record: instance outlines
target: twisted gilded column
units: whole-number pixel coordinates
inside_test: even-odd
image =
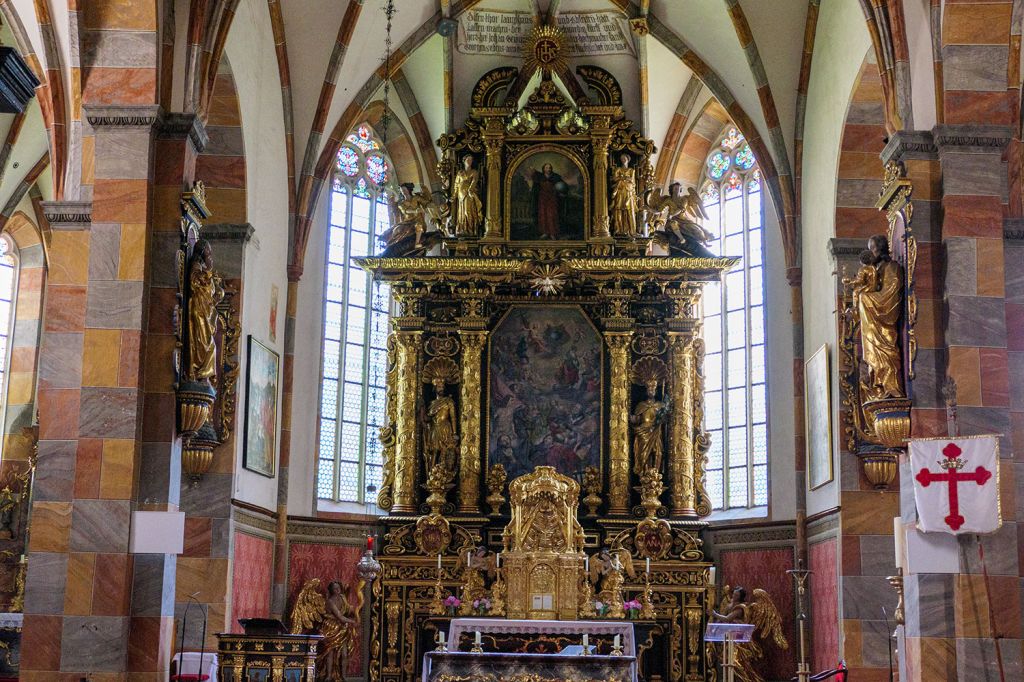
[[[397,351],[397,374],[396,435],[394,471],[394,499],[393,512],[415,512],[417,507],[416,492],[416,471],[417,467],[416,422],[420,378],[419,367],[419,359],[423,342],[423,332],[417,331],[396,331]]]
[[[459,513],[479,513],[481,454],[480,448],[481,438],[481,419],[482,399],[481,372],[482,354],[487,338],[487,331],[469,331],[461,330],[459,334],[462,344],[461,411],[460,465],[458,490],[459,500]]]
[[[671,379],[669,386],[672,408],[669,436],[670,448],[668,462],[668,472],[672,517],[697,517],[696,479],[697,475],[694,420],[694,391],[696,370],[693,339],[689,334],[669,333],[669,344]]]
[[[630,400],[630,381],[629,368],[631,331],[617,331],[604,334],[610,357],[609,477],[608,482],[608,513],[613,514],[627,514],[629,510],[629,466],[630,458],[629,435]]]

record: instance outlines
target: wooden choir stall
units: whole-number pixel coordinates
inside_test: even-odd
[[[383,255],[359,261],[376,280],[389,283],[396,307],[388,344],[389,368],[383,441],[385,469],[377,504],[385,511],[380,578],[373,583],[370,619],[370,679],[374,682],[446,682],[476,669],[473,679],[523,679],[527,668],[544,679],[704,680],[711,674],[713,651],[701,639],[715,597],[700,537],[712,505],[704,487],[703,362],[699,304],[704,283],[719,280],[738,260],[711,256],[703,245],[695,198],[653,193],[650,159],[655,147],[624,117],[621,89],[611,74],[595,66],[566,66],[557,28],[536,29],[523,68],[501,67],[484,74],[471,94],[470,114],[461,127],[442,136],[439,171],[446,194],[440,206],[421,191],[399,202]],[[530,93],[524,90],[536,72],[540,81]]]

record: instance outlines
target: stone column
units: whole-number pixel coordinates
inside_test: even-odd
[[[631,330],[620,332],[605,332],[604,337],[610,356],[610,373],[609,377],[610,389],[608,499],[608,514],[628,514],[630,510],[629,505],[629,482],[630,460],[629,426],[630,408],[630,343],[632,336]]]
[[[415,512],[417,508],[416,484],[418,463],[417,434],[417,408],[419,403],[420,383],[419,361],[423,342],[422,331],[401,331],[396,333],[397,346],[397,409],[394,475],[394,504],[391,511],[395,513]]]
[[[668,475],[672,517],[697,517],[696,476],[697,472],[696,459],[694,413],[695,368],[693,337],[687,334],[669,333],[670,379],[667,389],[670,393],[672,408],[669,437]]]
[[[459,334],[462,344],[462,371],[460,409],[459,513],[475,514],[480,512],[481,436],[481,417],[483,388],[481,384],[481,370],[483,350],[486,344],[487,332],[460,330]]]

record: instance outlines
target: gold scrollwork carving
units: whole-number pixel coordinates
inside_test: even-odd
[[[630,401],[629,348],[632,332],[607,332],[604,336],[609,350],[610,364],[610,413],[609,436],[609,488],[608,492],[609,514],[626,514],[629,509],[629,460],[630,456],[629,439]]]

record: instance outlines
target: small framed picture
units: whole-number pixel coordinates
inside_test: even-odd
[[[277,353],[261,343],[250,334],[248,342],[246,389],[245,436],[243,451],[243,467],[271,478],[275,475],[279,374],[279,357]]]
[[[833,468],[832,445],[830,368],[828,344],[824,344],[805,362],[805,418],[808,486],[812,490],[819,488],[833,480]]]

